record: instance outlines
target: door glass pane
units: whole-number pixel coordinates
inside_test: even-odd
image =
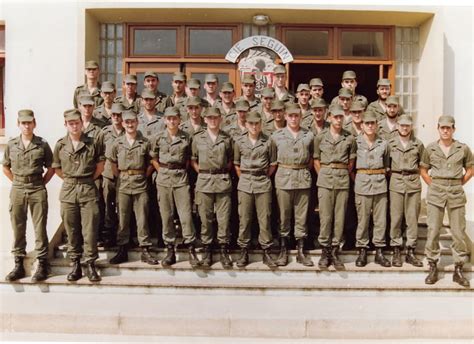
[[[346,31],[342,32],[341,51],[341,55],[350,57],[352,56],[356,57],[360,56],[367,57],[385,57],[384,46],[384,33],[382,32],[369,31],[365,32],[356,31]]]
[[[204,85],[205,75],[208,73],[191,73],[191,78],[199,79],[201,83],[201,89],[200,96],[203,97],[204,97],[205,93]],[[229,74],[225,73],[213,73],[216,74],[218,78],[218,80],[219,88],[221,84],[222,86],[222,83],[230,81],[229,80]]]
[[[173,75],[172,73],[160,73],[160,72],[155,70],[155,71],[158,75],[159,79],[159,83],[158,87],[159,91],[160,91],[168,95],[172,94],[172,88],[171,84]],[[139,95],[143,91],[144,85],[144,72],[137,72],[137,91]]]
[[[188,54],[193,55],[225,55],[232,46],[232,29],[218,29],[214,30],[194,29],[189,29],[189,49]]]
[[[293,55],[302,56],[327,56],[329,52],[329,31],[301,30],[290,30],[286,32],[286,45],[287,47]]]
[[[136,29],[134,32],[134,43],[133,52],[137,55],[176,55],[177,51],[177,31],[174,29]]]

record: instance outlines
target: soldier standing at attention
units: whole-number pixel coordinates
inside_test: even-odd
[[[188,98],[191,97],[200,97],[201,91],[201,83],[199,79],[193,78],[188,80],[187,79],[186,87],[186,91]],[[207,100],[206,100],[202,98],[201,101],[201,105],[205,108],[210,106],[210,105]],[[183,113],[186,114],[185,108],[181,110],[185,112]],[[182,109],[185,105],[187,104],[183,104]]]
[[[223,127],[228,125],[234,121],[236,114],[234,99],[235,95],[234,84],[228,82],[223,83],[220,91],[220,95],[221,99],[217,101],[216,105],[213,107],[217,107],[220,111],[223,117],[221,126]]]
[[[287,74],[285,66],[281,65],[276,65],[273,70],[274,74],[274,78],[273,87],[275,90],[276,99],[286,103],[287,102],[295,102],[295,96],[291,94],[288,90],[286,86],[287,80]]]
[[[370,103],[367,108],[367,111],[371,111],[375,113],[379,122],[384,119],[387,111],[386,100],[390,96],[391,90],[391,84],[389,79],[379,79],[377,83],[377,88],[376,92],[378,96],[377,100]]]
[[[310,105],[312,116],[311,121],[308,128],[312,131],[315,136],[317,135],[325,129],[329,128],[330,124],[326,119],[327,105],[323,98],[315,98],[310,101]]]
[[[119,228],[117,234],[117,244],[119,247],[117,254],[109,260],[111,264],[118,264],[128,261],[128,253],[127,246],[130,239],[130,223],[132,210],[135,214],[137,225],[138,242],[142,250],[141,261],[153,265],[159,264],[158,262],[152,255],[149,249],[152,245],[150,238],[148,223],[149,199],[147,191],[147,178],[153,171],[153,167],[150,163],[151,155],[151,145],[149,140],[142,133],[137,130],[138,122],[136,114],[130,110],[125,110],[122,115],[125,130],[125,134],[117,138],[110,147],[107,148],[107,158],[110,162],[115,176],[119,177],[118,198]]]
[[[219,91],[219,82],[218,78],[216,74],[207,74],[205,75],[204,84],[204,88],[206,92],[204,99],[208,102],[210,106],[214,106],[220,99],[218,89]]]
[[[3,173],[12,183],[10,195],[10,216],[14,237],[12,252],[15,262],[15,268],[6,276],[5,281],[14,281],[26,276],[23,263],[26,253],[26,232],[28,207],[30,210],[35,232],[35,252],[38,263],[37,269],[32,278],[32,282],[39,282],[48,278],[48,263],[47,259],[48,249],[48,239],[46,227],[47,223],[48,205],[46,185],[54,175],[54,171],[51,167],[53,157],[49,144],[42,138],[34,134],[36,123],[33,111],[28,109],[19,110],[17,124],[21,132],[19,136],[10,140],[5,148],[3,163]]]
[[[186,83],[187,77],[184,73],[180,72],[175,72],[173,75],[172,82],[173,94],[167,97],[166,102],[166,107],[177,106],[181,111],[181,107],[185,105],[186,98],[187,98],[185,90],[186,88]]]
[[[312,99],[321,98],[323,98],[324,90],[324,85],[321,79],[319,78],[312,78],[309,83],[310,89],[310,94]]]
[[[351,120],[350,109],[352,105],[353,101],[353,95],[351,90],[346,88],[341,88],[339,91],[337,99],[338,101],[334,103],[331,103],[331,106],[335,105],[339,105],[343,108],[344,112],[344,124],[348,123]]]
[[[159,79],[158,74],[152,71],[146,71],[144,74],[144,87],[148,89],[154,93],[155,95],[155,106],[156,110],[160,113],[164,113],[164,112],[166,105],[165,103],[167,95],[159,90]]]
[[[152,163],[158,173],[156,181],[157,187],[158,199],[162,220],[163,236],[163,240],[167,248],[167,252],[166,257],[162,260],[162,264],[165,268],[176,263],[175,247],[176,239],[176,232],[174,222],[173,224],[175,205],[176,207],[183,232],[184,242],[188,247],[189,253],[189,261],[192,267],[198,267],[200,264],[195,252],[195,246],[196,234],[191,215],[191,204],[190,189],[187,171],[189,165],[191,153],[191,139],[190,135],[179,129],[180,119],[179,110],[175,107],[169,107],[165,111],[166,130],[158,134],[152,145],[152,154],[153,158]]]
[[[350,184],[350,174],[354,166],[356,155],[355,138],[348,132],[343,130],[344,112],[341,107],[335,106],[330,108],[329,117],[330,127],[316,136],[314,143],[314,167],[318,174],[317,185],[318,191],[320,222],[320,232],[318,240],[323,249],[318,265],[322,268],[328,268],[332,263],[337,270],[345,267],[337,254],[343,242],[343,234],[345,215],[348,201]]]
[[[192,166],[198,174],[196,186],[196,202],[201,220],[201,240],[204,246],[204,253],[202,259],[202,265],[207,268],[212,265],[211,245],[214,237],[213,228],[214,210],[217,218],[217,240],[220,246],[220,262],[224,268],[232,268],[232,262],[229,256],[228,247],[231,235],[230,231],[231,197],[232,185],[229,171],[232,166],[232,138],[227,134],[219,129],[222,118],[219,109],[210,107],[205,110],[204,115],[207,128],[195,134],[192,143]]]
[[[228,134],[234,139],[246,132],[247,130],[245,125],[246,121],[246,117],[248,113],[250,108],[249,103],[245,100],[238,100],[236,103],[236,108],[237,116],[233,122],[227,126],[222,129],[224,131]]]
[[[187,119],[186,121],[180,122],[179,128],[190,135],[191,137],[197,132],[204,128],[205,126],[204,120],[201,116],[202,110],[201,102],[201,98],[197,97],[188,97],[187,102],[186,100]]]
[[[267,136],[271,136],[272,133],[279,129],[283,129],[286,125],[285,116],[285,103],[278,100],[274,100],[271,105],[271,109],[273,120],[269,121],[265,121],[262,128],[262,132]]]
[[[271,87],[265,87],[261,92],[261,103],[257,110],[261,115],[262,119],[262,127],[264,127],[271,123],[273,120],[273,116],[271,110],[271,105],[274,100],[275,96],[275,92],[273,88]]]
[[[361,134],[362,132],[362,116],[364,112],[365,109],[362,102],[356,101],[357,102],[353,102],[350,108],[350,118],[344,125],[344,130],[348,131],[355,137]]]
[[[100,106],[96,107],[93,113],[94,118],[95,118],[102,122],[102,126],[111,124],[111,110],[114,99],[116,94],[115,85],[109,81],[105,81],[102,85],[100,94],[104,101]]]
[[[85,71],[86,83],[80,86],[76,87],[73,98],[73,104],[74,108],[78,108],[79,102],[79,97],[86,94],[92,96],[95,102],[95,105],[98,106],[102,104],[103,100],[100,95],[101,85],[99,78],[100,72],[98,63],[95,61],[87,61],[85,64]]]
[[[98,203],[99,196],[95,181],[103,172],[105,159],[103,144],[82,132],[81,113],[76,109],[64,111],[65,125],[69,134],[57,141],[54,151],[52,166],[59,177],[63,179],[63,184],[60,192],[61,212],[62,220],[67,233],[68,243],[68,255],[73,263],[73,269],[67,277],[67,281],[76,281],[82,277],[81,261],[84,246],[85,261],[87,265],[86,275],[91,282],[96,282],[102,280],[95,269],[95,261],[98,257],[97,240],[97,235],[100,217]]]
[[[128,110],[132,110],[136,113],[138,113],[140,109],[140,97],[137,93],[137,79],[136,75],[126,74],[123,80],[122,90],[123,94],[121,96],[114,98],[114,102],[122,103],[123,107]]]
[[[141,112],[138,115],[138,129],[143,135],[149,139],[153,138],[165,129],[165,124],[162,117],[163,113],[158,111],[156,107],[156,96],[153,92],[148,89],[144,89],[141,94],[142,105],[143,105]]]
[[[288,238],[290,234],[294,210],[294,234],[298,247],[297,262],[307,266],[313,266],[312,259],[304,254],[304,241],[308,234],[307,219],[311,186],[312,182],[310,170],[313,166],[313,144],[314,136],[311,131],[304,129],[300,126],[302,118],[301,110],[297,103],[289,103],[286,109],[285,119],[287,123],[286,127],[273,133],[271,139],[272,149],[276,149],[278,167],[275,177],[275,185],[280,215],[280,254],[276,263],[280,266],[286,266],[288,262]]]
[[[380,121],[378,131],[378,135],[384,139],[388,140],[392,137],[398,135],[398,130],[397,121],[399,114],[399,104],[397,96],[389,96],[386,101],[387,110],[386,115],[384,119]]]
[[[355,179],[355,201],[358,218],[358,226],[356,232],[356,246],[358,249],[358,257],[356,261],[356,266],[361,267],[367,265],[367,250],[369,242],[369,233],[368,229],[371,215],[372,215],[374,225],[372,242],[376,248],[375,263],[379,264],[385,267],[390,267],[391,263],[383,254],[383,249],[386,245],[385,238],[387,206],[387,186],[386,173],[389,168],[389,155],[388,142],[376,135],[377,122],[376,115],[371,112],[365,112],[363,119],[363,130],[364,134],[356,137],[357,150],[356,167],[357,171]]]
[[[297,94],[296,96],[298,100],[298,104],[300,107],[302,113],[302,117],[301,126],[306,129],[310,128],[313,116],[312,115],[311,108],[309,103],[310,99],[310,89],[308,84],[299,84],[297,88]]]
[[[442,115],[438,121],[439,140],[428,145],[424,152],[421,163],[421,176],[428,186],[427,201],[427,214],[428,236],[425,248],[425,254],[428,260],[430,271],[425,280],[425,284],[434,284],[438,280],[437,263],[440,258],[440,252],[439,237],[442,225],[445,209],[447,209],[453,241],[451,248],[455,266],[453,281],[465,287],[470,287],[469,280],[463,276],[463,265],[468,261],[469,250],[464,239],[466,227],[465,211],[466,197],[462,186],[470,180],[473,174],[473,158],[471,150],[468,146],[454,139],[453,135],[455,131],[455,119],[451,116]]]
[[[260,99],[256,97],[255,92],[256,85],[256,81],[254,76],[250,74],[245,74],[241,82],[242,84],[242,96],[237,99],[238,100],[244,100],[248,101],[250,106],[250,110],[256,109],[260,103]]]
[[[271,214],[272,192],[272,184],[270,178],[276,168],[276,161],[275,152],[271,153],[269,137],[261,133],[261,117],[258,112],[252,111],[247,116],[246,125],[248,134],[239,136],[235,141],[234,148],[234,164],[237,175],[239,178],[237,189],[238,189],[238,209],[240,221],[238,244],[241,249],[241,254],[235,265],[239,267],[245,267],[249,262],[248,250],[251,242],[251,227],[254,216],[254,211],[256,211],[259,227],[259,234],[258,241],[263,250],[263,263],[272,268],[277,266],[270,255],[269,251],[272,245],[273,240],[270,226]]]
[[[407,249],[406,262],[418,267],[423,266],[422,262],[417,258],[415,254],[418,232],[418,219],[420,210],[421,198],[421,184],[419,166],[424,150],[424,144],[414,136],[412,130],[412,118],[408,115],[401,115],[398,121],[398,134],[393,136],[389,141],[391,164],[391,176],[389,184],[390,206],[390,229],[391,245],[393,249],[392,265],[398,267],[402,267],[401,248],[403,244],[402,229],[402,222],[405,218],[406,225]]]
[[[344,72],[342,76],[341,87],[346,89],[350,91],[353,96],[352,99],[354,101],[361,101],[367,105],[368,101],[366,97],[362,95],[358,95],[356,92],[356,88],[358,84],[357,81],[357,77],[355,72],[350,70]],[[337,97],[336,97],[331,101],[331,105],[338,102],[337,101]]]

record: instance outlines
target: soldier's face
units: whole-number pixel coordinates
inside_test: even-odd
[[[87,104],[83,104],[82,106],[81,104],[81,112],[84,116],[88,118],[92,116],[94,111],[94,105]]]
[[[186,92],[188,96],[199,96],[200,90],[199,88],[187,88],[187,92]]]
[[[136,119],[126,119],[122,123],[125,130],[128,134],[132,134],[136,132],[137,130],[138,124],[138,120]]]
[[[34,133],[33,132],[36,127],[36,123],[34,119],[33,121],[26,121],[18,122],[18,126],[20,130],[23,135],[29,136]]]
[[[324,92],[324,88],[320,86],[311,86],[311,90],[310,93],[313,98],[320,98],[322,97]]]
[[[114,91],[112,92],[101,92],[101,96],[104,100],[104,102],[108,104],[112,103],[116,95],[116,92]]]
[[[284,120],[285,118],[285,116],[284,109],[276,109],[278,110],[273,110],[271,111],[274,119],[275,121],[280,122]]]
[[[373,121],[369,121],[371,122],[363,122],[362,125],[363,131],[368,135],[372,135],[376,133],[377,126],[377,122]]]
[[[172,87],[174,92],[177,93],[181,93],[185,91],[185,83],[181,80],[174,80],[172,83]]]
[[[156,104],[156,99],[154,98],[142,98],[143,105],[146,110],[148,111],[152,111],[154,108]]]
[[[380,99],[384,100],[388,99],[387,98],[390,94],[390,86],[379,86],[377,89],[377,93]]]
[[[137,87],[137,84],[135,83],[125,83],[125,92],[127,95],[131,95],[131,96],[135,95]]]
[[[247,97],[250,97],[254,95],[255,89],[255,84],[253,83],[244,83],[242,86],[243,95]]]
[[[149,76],[144,79],[144,86],[149,89],[153,91],[155,91],[157,90],[159,85],[159,81],[158,79],[154,77]]]
[[[111,121],[113,125],[121,125],[122,123],[122,117],[121,113],[112,113],[111,117]]]
[[[286,79],[287,81],[286,73],[278,73],[280,74],[275,74],[275,86],[281,88],[286,87]]]
[[[345,79],[341,82],[341,86],[343,87],[351,90],[354,91],[357,86],[357,83],[355,79]]]
[[[221,91],[220,94],[221,99],[226,103],[231,103],[233,100],[235,92],[233,91]]]
[[[218,129],[221,123],[222,118],[220,117],[222,116],[206,116],[205,119],[206,124],[209,129],[214,130]]]
[[[399,110],[399,106],[396,104],[391,104],[387,106],[387,116],[391,118],[393,118],[397,117]]]
[[[330,122],[332,127],[339,130],[340,128],[341,130],[344,122],[344,116],[342,115],[330,115],[329,118]]]
[[[262,97],[261,100],[262,98],[263,105],[265,109],[270,110],[271,106],[271,104],[274,98],[270,97]]]
[[[69,134],[75,135],[79,135],[82,131],[83,126],[82,121],[78,119],[79,120],[71,120],[65,121],[65,126]]]
[[[239,110],[237,111],[238,119],[238,120],[242,122],[246,120],[246,118],[248,111]]]
[[[208,94],[213,94],[217,91],[218,87],[218,83],[215,81],[209,81],[204,84],[204,88]]]
[[[201,115],[202,110],[201,106],[197,105],[191,105],[187,106],[187,111],[190,118],[196,119],[200,117]]]
[[[303,90],[299,92],[298,92],[297,96],[298,100],[298,103],[303,105],[307,105],[309,103],[310,93],[309,91]]]
[[[89,79],[97,79],[99,75],[99,69],[97,68],[88,68],[86,69],[85,70],[85,74],[88,80]]]
[[[410,135],[412,131],[412,125],[400,124],[397,125],[398,131],[400,136],[405,137],[410,136]]]
[[[256,136],[260,134],[262,125],[260,120],[257,122],[246,122],[245,125],[246,128],[251,135]]]
[[[285,115],[286,123],[287,121],[287,126],[291,128],[291,129],[298,130],[300,127],[301,117],[301,113],[288,113]]]
[[[178,128],[181,121],[179,116],[166,116],[165,121],[166,125],[168,129],[173,130]]]
[[[362,115],[363,111],[351,111],[350,113],[352,117],[352,121],[357,124],[360,124],[362,121]]]
[[[324,119],[325,119],[326,108],[324,107],[316,107],[311,109],[313,115],[315,119],[315,120],[320,121]]]
[[[352,98],[348,97],[339,96],[338,99],[339,99],[339,103],[343,109],[344,111],[348,111],[350,108],[352,104]]]
[[[455,131],[455,128],[451,126],[438,126],[438,130],[440,139],[447,140],[453,139],[452,138]]]

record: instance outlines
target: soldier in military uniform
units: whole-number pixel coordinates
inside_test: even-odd
[[[242,96],[235,101],[240,100],[244,100],[248,101],[250,106],[250,110],[256,109],[260,103],[260,99],[256,96],[255,92],[256,88],[256,81],[254,76],[250,74],[245,74],[241,81],[242,92]]]
[[[144,76],[144,81],[143,83],[145,88],[149,89],[151,91],[155,94],[155,108],[159,113],[163,114],[166,106],[165,102],[167,95],[159,90],[159,79],[158,74],[152,71],[145,71]]]
[[[285,117],[287,124],[285,128],[278,130],[272,134],[271,139],[272,149],[276,149],[278,167],[275,177],[275,185],[280,215],[280,254],[277,261],[277,266],[284,266],[288,264],[288,238],[290,234],[291,224],[294,216],[294,235],[298,246],[297,262],[307,266],[314,266],[311,258],[305,255],[303,251],[305,238],[308,236],[307,219],[311,186],[312,182],[310,170],[313,166],[313,145],[314,135],[309,131],[301,127],[302,116],[300,107],[294,103],[289,103],[286,108]]]
[[[205,128],[205,123],[201,115],[203,109],[201,105],[201,98],[197,97],[188,97],[186,102],[187,120],[180,123],[179,128],[190,135],[191,137],[197,132]]]
[[[356,137],[362,133],[362,116],[364,112],[365,109],[362,102],[356,101],[352,103],[350,109],[350,118],[344,125],[344,130],[349,131],[352,135]]]
[[[309,83],[310,90],[310,94],[312,99],[321,98],[323,98],[324,92],[324,85],[323,81],[319,78],[312,78]]]
[[[379,122],[378,133],[379,136],[388,141],[391,137],[398,135],[397,122],[399,114],[399,104],[397,96],[389,96],[386,101],[386,105],[387,109],[385,118]]]
[[[130,239],[130,223],[132,212],[135,214],[137,225],[138,243],[142,250],[141,261],[154,265],[159,263],[149,250],[152,245],[150,238],[148,223],[149,198],[147,193],[148,183],[147,177],[153,172],[153,167],[150,163],[151,155],[151,145],[150,140],[137,130],[138,126],[138,120],[136,114],[130,110],[124,110],[122,116],[125,130],[125,134],[117,138],[112,145],[107,148],[107,159],[111,162],[111,166],[115,176],[119,177],[118,190],[118,201],[119,227],[117,233],[117,244],[119,247],[117,254],[109,260],[111,264],[118,264],[128,261],[128,251],[127,246]]]
[[[281,65],[276,65],[273,70],[274,78],[273,87],[275,90],[276,99],[285,102],[295,102],[295,96],[291,94],[288,90],[286,86],[287,80],[287,74],[285,66]]]
[[[199,79],[193,78],[188,80],[187,79],[186,88],[186,93],[188,97],[200,97],[201,91],[201,83]],[[203,98],[201,98],[201,106],[205,108],[210,106],[209,102]],[[186,109],[184,108],[182,110],[186,115]],[[186,105],[185,103],[184,106]]]
[[[96,107],[93,113],[94,118],[95,118],[102,122],[102,126],[105,126],[111,124],[111,113],[112,105],[116,95],[116,91],[115,86],[111,81],[105,81],[102,85],[100,94],[104,101],[100,106]]]
[[[268,120],[264,121],[262,127],[262,131],[265,135],[270,136],[274,132],[285,127],[286,127],[285,112],[285,103],[278,100],[274,100],[271,105],[272,120]]]
[[[251,226],[254,215],[254,211],[256,211],[260,231],[258,237],[259,243],[263,250],[263,263],[272,268],[277,266],[269,252],[273,242],[272,234],[270,225],[271,215],[272,193],[272,184],[269,176],[272,175],[276,167],[274,163],[276,159],[275,152],[270,150],[270,142],[268,137],[261,132],[261,116],[257,111],[253,111],[248,114],[246,124],[248,134],[239,136],[235,141],[234,148],[234,164],[236,172],[239,178],[237,189],[238,189],[238,209],[240,221],[239,229],[238,244],[241,249],[241,254],[235,265],[239,267],[245,267],[249,262],[248,250],[251,242]]]
[[[163,235],[163,239],[167,248],[167,253],[165,257],[162,261],[162,265],[166,267],[176,263],[175,247],[176,239],[176,233],[175,226],[173,221],[175,213],[175,205],[178,214],[182,229],[184,240],[184,244],[188,245],[189,255],[189,260],[192,267],[196,267],[201,264],[195,253],[195,246],[196,234],[191,215],[191,203],[190,190],[187,171],[189,165],[191,154],[191,136],[183,131],[179,129],[180,119],[179,110],[175,107],[169,107],[165,111],[166,130],[158,134],[152,145],[152,154],[153,158],[152,163],[158,173],[156,181],[158,198],[162,221]]]
[[[322,268],[326,268],[333,264],[337,270],[345,267],[339,256],[338,252],[343,242],[343,233],[346,209],[349,196],[350,180],[350,174],[353,169],[356,156],[356,146],[354,137],[348,132],[343,129],[344,113],[341,107],[332,106],[329,115],[330,127],[317,135],[314,141],[314,167],[318,174],[317,184],[318,190],[320,225],[320,232],[318,240],[323,249],[318,265]]]
[[[114,99],[114,103],[121,103],[125,109],[134,111],[137,114],[140,110],[141,100],[139,95],[137,93],[137,79],[136,75],[126,74],[123,80],[122,89],[122,95]]]
[[[141,98],[143,106],[141,111],[138,115],[138,130],[146,137],[151,140],[157,135],[165,129],[165,124],[163,120],[163,113],[157,110],[155,105],[157,100],[156,96],[153,92],[148,89],[144,89],[141,94]]]
[[[355,179],[355,200],[358,218],[358,225],[356,233],[356,246],[359,250],[355,266],[362,267],[367,264],[367,250],[369,242],[369,233],[368,228],[371,215],[372,215],[374,225],[372,242],[376,249],[375,263],[379,264],[385,267],[390,267],[391,263],[383,254],[383,249],[386,245],[385,238],[387,206],[387,186],[386,173],[390,166],[388,142],[384,140],[376,134],[377,122],[376,115],[371,112],[365,112],[363,119],[363,130],[364,134],[356,137],[357,150],[356,167],[357,171]]]
[[[220,96],[221,98],[214,106],[219,109],[223,117],[221,127],[226,126],[233,122],[236,116],[236,113],[234,100],[235,94],[234,86],[231,82],[226,82],[222,84],[220,92]]]
[[[247,131],[245,123],[246,123],[246,116],[249,111],[250,105],[246,100],[238,100],[236,103],[236,109],[237,115],[234,121],[230,124],[222,129],[224,131],[228,134],[234,139],[241,135]]]
[[[352,105],[353,101],[353,94],[352,94],[350,89],[345,88],[341,88],[338,93],[338,98],[337,96],[338,101],[335,103],[331,103],[331,106],[336,105],[340,105],[344,111],[345,115],[344,116],[344,124],[348,123],[351,120],[350,109]]]
[[[266,87],[260,92],[261,98],[261,103],[258,107],[256,111],[260,113],[262,117],[262,127],[266,126],[268,122],[272,122],[273,120],[273,116],[271,110],[271,105],[275,98],[275,93],[274,88],[270,87]]]
[[[386,101],[390,95],[391,91],[391,84],[389,79],[379,79],[377,82],[377,88],[376,92],[378,96],[378,99],[370,103],[367,108],[367,111],[371,111],[375,113],[379,122],[385,118],[387,110]]]
[[[229,222],[231,211],[231,197],[232,185],[229,172],[232,166],[232,141],[231,137],[219,129],[222,118],[219,109],[211,107],[204,112],[207,129],[199,132],[194,135],[192,143],[192,166],[198,174],[196,186],[196,202],[201,220],[201,240],[204,246],[204,253],[202,259],[202,265],[209,268],[212,264],[211,244],[214,236],[212,228],[215,210],[217,220],[217,240],[220,246],[220,261],[224,268],[232,268],[232,262],[229,256],[228,247],[230,240]]]
[[[105,205],[104,220],[103,230],[100,236],[102,237],[105,246],[110,246],[114,245],[116,238],[116,233],[118,225],[117,206],[117,190],[118,178],[113,173],[110,161],[106,160],[103,173],[102,174],[102,192]],[[124,109],[120,103],[113,103],[111,111],[111,124],[102,129],[105,147],[110,147],[117,138],[124,135],[125,131],[123,127],[122,113]]]
[[[220,99],[219,94],[219,81],[217,76],[218,75],[210,73],[212,74],[206,74],[204,80],[204,88],[206,92],[206,94],[204,98],[209,104],[209,106],[215,106]]]
[[[165,102],[167,107],[177,106],[181,111],[181,107],[185,106],[187,96],[185,91],[186,87],[186,82],[187,78],[185,73],[179,72],[173,73],[172,82],[173,94],[168,96]]]
[[[312,131],[315,136],[317,135],[325,129],[329,128],[329,123],[326,119],[327,105],[323,98],[315,98],[310,101],[310,105],[312,117],[308,129]]]
[[[78,109],[79,101],[79,97],[82,95],[91,95],[94,99],[96,106],[102,105],[103,100],[100,95],[101,85],[99,78],[100,72],[98,63],[95,61],[87,61],[85,64],[85,71],[86,83],[80,86],[76,87],[73,98],[73,106]]]
[[[438,280],[437,263],[440,258],[440,250],[439,237],[442,226],[445,209],[447,209],[453,241],[451,249],[455,264],[455,270],[453,276],[453,281],[465,287],[470,287],[469,280],[463,276],[463,265],[468,261],[469,253],[469,248],[464,240],[466,227],[465,210],[466,198],[463,187],[471,178],[473,174],[473,166],[474,162],[471,150],[468,146],[454,139],[453,135],[455,131],[455,121],[452,116],[442,115],[438,121],[439,140],[429,144],[425,150],[420,165],[422,178],[428,186],[428,192],[426,197],[427,205],[427,214],[428,236],[425,248],[425,252],[430,268],[429,274],[425,280],[425,284],[434,284]]]
[[[297,88],[297,93],[296,95],[300,109],[301,109],[302,115],[301,127],[308,129],[310,128],[313,116],[312,115],[311,108],[309,104],[310,98],[310,88],[308,84],[299,84]]]
[[[353,96],[352,99],[354,101],[361,101],[366,104],[368,104],[368,101],[366,97],[362,95],[358,95],[356,92],[357,82],[357,77],[355,72],[350,70],[344,72],[342,76],[341,87],[350,90]],[[331,105],[338,102],[337,101],[337,97],[336,97],[331,101]]]
[[[76,281],[82,277],[82,272],[80,260],[84,251],[87,268],[86,275],[91,282],[96,282],[102,280],[95,269],[95,261],[98,257],[97,240],[97,229],[99,224],[98,191],[95,181],[103,171],[105,158],[103,144],[82,132],[82,124],[81,113],[76,109],[64,111],[65,125],[69,134],[57,141],[54,151],[52,166],[59,177],[63,179],[63,184],[60,192],[61,212],[62,220],[67,233],[68,243],[68,255],[73,263],[73,269],[67,277],[67,281]]]
[[[47,219],[48,205],[46,185],[55,173],[51,167],[52,161],[52,152],[48,143],[40,137],[34,134],[36,123],[33,111],[28,109],[19,110],[17,123],[21,132],[19,136],[9,140],[4,152],[3,167],[3,173],[12,183],[10,195],[10,218],[14,236],[12,252],[15,262],[15,268],[6,276],[5,281],[14,281],[26,276],[23,263],[26,253],[26,231],[28,207],[30,210],[35,233],[35,252],[38,263],[37,269],[32,278],[32,282],[44,281],[48,276],[48,265],[47,256],[48,252]]]
[[[391,176],[389,184],[390,206],[390,231],[391,245],[393,249],[392,265],[398,267],[402,267],[401,248],[403,244],[402,229],[402,222],[405,218],[406,226],[406,235],[407,239],[406,244],[407,249],[406,262],[418,267],[423,266],[422,262],[417,258],[415,254],[418,232],[418,219],[420,210],[421,198],[421,182],[419,173],[419,166],[424,150],[424,144],[414,136],[412,130],[412,118],[408,115],[402,115],[398,120],[398,135],[393,135],[389,142],[391,165]]]

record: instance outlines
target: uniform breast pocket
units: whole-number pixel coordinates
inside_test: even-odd
[[[31,154],[30,160],[34,166],[42,166],[43,164],[44,157],[44,153],[43,149],[35,149]]]

